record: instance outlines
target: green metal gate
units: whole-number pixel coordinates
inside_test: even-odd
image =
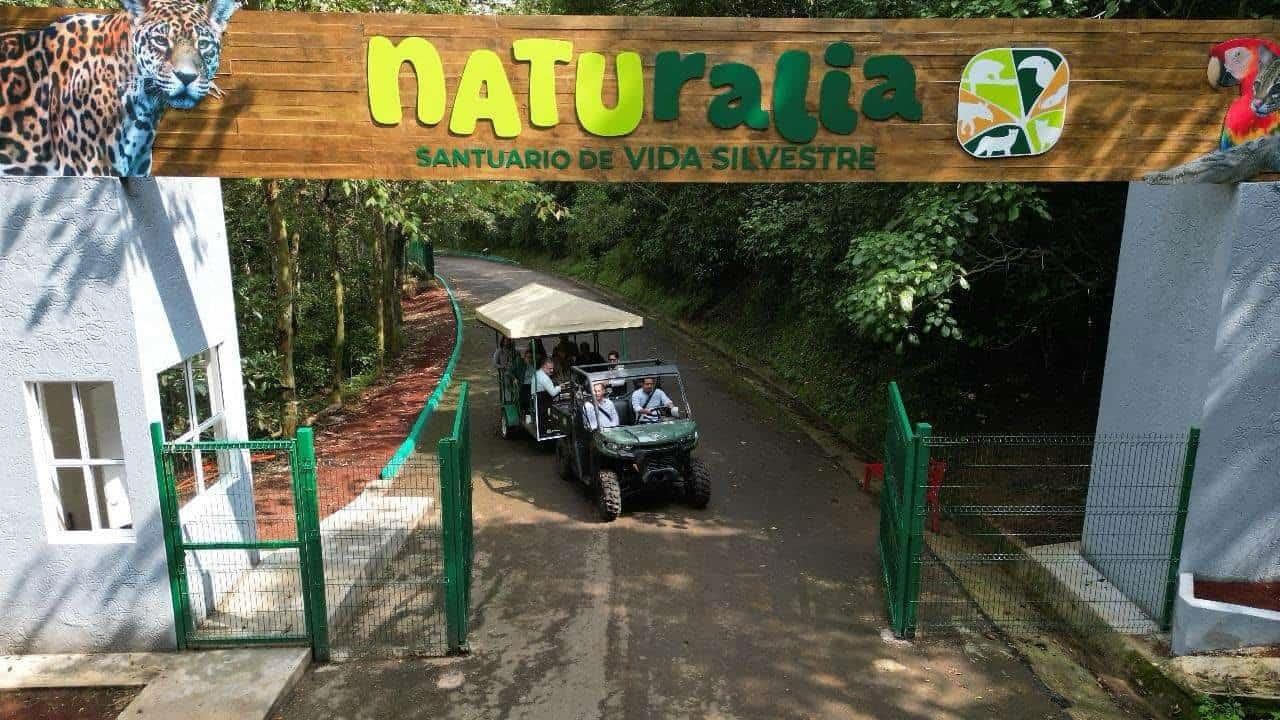
[[[440,440],[438,444],[441,483],[443,539],[444,543],[446,612],[448,648],[451,653],[463,653],[469,650],[468,643],[473,553],[471,451],[469,399],[469,384],[464,382],[460,387],[458,404],[451,435]]]
[[[880,521],[878,547],[891,627],[897,637],[911,637],[915,630],[920,574],[919,556],[921,551],[924,508],[923,476],[928,466],[928,447],[925,442],[931,431],[929,424],[920,423],[912,428],[896,383],[890,383],[883,470],[884,483],[880,498]]]
[[[340,456],[317,464],[311,429],[299,429],[297,440],[165,443],[160,423],[151,426],[178,648],[264,644],[307,644],[319,662],[337,655],[432,655],[468,652],[473,544],[469,385],[461,383],[455,415],[437,446],[438,456],[422,455],[400,460],[389,474],[381,465],[354,464]]]
[[[311,428],[300,429],[296,440],[264,441],[214,441],[183,443],[165,443],[161,424],[153,423],[151,430],[178,648],[258,644],[309,644],[317,661],[329,658],[328,628],[316,493],[316,464]]]

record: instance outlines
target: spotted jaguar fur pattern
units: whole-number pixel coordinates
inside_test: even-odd
[[[238,5],[234,0],[126,0],[122,11],[111,14],[72,14],[41,28],[0,33],[0,172],[13,175],[98,175],[137,176],[150,174],[156,129],[167,108],[190,109],[217,88],[212,81],[219,67],[222,33]]]

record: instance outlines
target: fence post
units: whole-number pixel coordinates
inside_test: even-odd
[[[330,652],[322,549],[319,530],[315,453],[313,430],[308,426],[297,430],[295,450],[295,508],[300,554],[301,577],[303,585],[304,616],[307,621],[314,659],[319,662],[327,662],[330,658]]]
[[[174,618],[175,637],[177,649],[187,649],[187,622],[189,615],[186,609],[185,574],[185,554],[180,552],[180,535],[175,535],[175,530],[180,533],[176,510],[176,502],[173,496],[175,489],[167,471],[163,453],[164,431],[160,422],[154,422],[149,425],[159,497],[162,535],[164,540]]]
[[[1178,591],[1180,562],[1187,515],[1200,434],[1199,427],[1190,427],[1184,457],[1184,464],[1179,492],[1175,524],[1168,566],[1168,574],[1164,605],[1161,620],[1161,627],[1164,632],[1171,628],[1176,595]]]
[[[912,504],[914,481],[914,465],[915,445],[908,425],[908,434],[899,450],[897,479],[899,486],[892,491],[897,493],[896,504],[896,531],[895,546],[897,557],[894,557],[896,581],[892,600],[895,605],[893,619],[895,624],[893,628],[896,637],[905,638],[907,630],[906,618],[908,563],[911,530],[910,509]]]
[[[459,653],[464,651],[464,641],[462,636],[463,604],[462,552],[460,515],[457,438],[446,437],[439,440],[438,447],[442,509],[442,525],[444,560],[445,605],[448,653]]]
[[[455,472],[457,476],[459,523],[460,527],[459,542],[460,556],[458,560],[461,584],[458,607],[459,651],[468,652],[474,534],[472,501],[471,448],[469,401],[469,382],[463,382],[460,386],[454,432],[456,459]]]
[[[911,460],[908,469],[907,484],[910,502],[904,504],[908,533],[908,538],[904,548],[904,562],[905,568],[901,614],[903,618],[902,638],[910,638],[914,636],[917,624],[917,614],[920,589],[920,557],[923,550],[924,520],[929,458],[928,439],[931,435],[931,426],[927,423],[917,423],[912,438]]]

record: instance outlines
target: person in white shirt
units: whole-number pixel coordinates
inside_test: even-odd
[[[555,362],[550,358],[544,358],[540,367],[534,375],[534,391],[540,393],[544,393],[552,398],[560,394],[562,386],[555,384],[552,379],[552,375],[555,370]]]
[[[645,377],[642,382],[642,387],[634,391],[631,397],[631,405],[636,414],[637,422],[642,424],[658,422],[662,420],[661,408],[671,408],[675,406],[663,390],[656,388],[656,379],[652,377]]]
[[[540,435],[547,431],[553,426],[551,411],[554,404],[554,400],[561,392],[562,386],[555,384],[551,378],[555,368],[555,362],[549,357],[544,357],[540,367],[534,374],[534,381],[533,391],[536,395],[536,400],[539,418]]]
[[[606,387],[604,382],[597,382],[592,385],[594,403],[585,403],[583,409],[584,419],[588,428],[592,430],[615,427],[620,425],[617,409],[611,400],[605,396]]]

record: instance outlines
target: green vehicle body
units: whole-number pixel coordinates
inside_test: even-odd
[[[710,479],[706,467],[692,455],[699,442],[698,426],[692,418],[667,415],[661,422],[626,424],[618,427],[591,429],[583,418],[573,418],[568,424],[566,436],[557,442],[557,466],[562,479],[579,482],[594,496],[606,521],[611,521],[619,515],[626,500],[640,493],[663,492],[681,497],[697,509],[709,503]],[[651,371],[679,388],[667,391],[677,397],[685,416],[689,412],[677,369],[656,359],[621,364],[617,369],[624,379],[633,381]],[[572,408],[581,408],[592,398],[591,387],[608,376],[614,369],[593,372],[589,369],[574,372]],[[629,400],[630,385],[623,384],[623,393],[615,404]]]
[[[644,451],[670,447],[690,451],[696,446],[698,437],[697,426],[693,420],[672,420],[667,422],[602,429],[595,433],[594,443],[598,452],[611,458],[629,459],[635,456],[634,451],[638,449]]]

